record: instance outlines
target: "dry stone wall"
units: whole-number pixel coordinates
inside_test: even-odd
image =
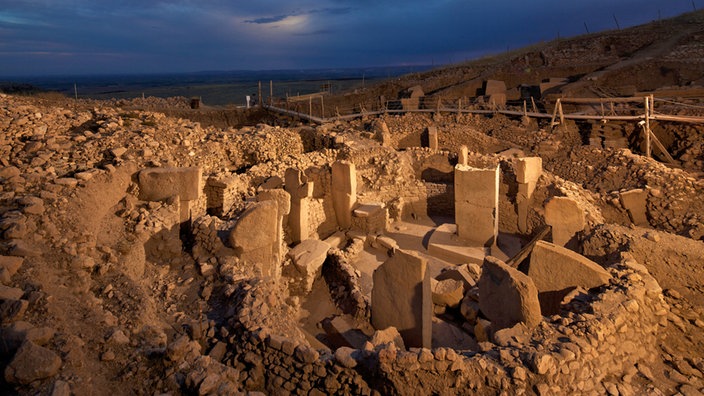
[[[703,201],[695,198],[704,194],[704,182],[696,179],[681,170],[670,168],[652,159],[633,154],[628,150],[597,149],[586,146],[573,148],[565,160],[547,161],[545,168],[560,177],[582,185],[584,189],[604,194],[604,201],[599,204],[605,213],[617,212],[617,215],[609,216],[610,221],[625,225],[631,224],[626,210],[620,202],[620,193],[636,189],[643,189],[647,191],[646,217],[652,227],[696,239],[704,239],[704,221],[701,217]]]
[[[334,351],[316,350],[300,338],[287,336],[271,322],[262,322],[256,312],[266,306],[267,311],[278,308],[271,301],[269,287],[266,283],[246,284],[237,292],[236,305],[241,307],[230,323],[245,330],[229,342],[245,359],[240,368],[247,372],[248,389],[274,392],[282,387],[295,394],[352,392],[358,394],[387,393],[410,394],[420,389],[427,393],[462,394],[493,394],[503,391],[549,394],[580,393],[605,393],[614,387],[623,394],[636,391],[626,382],[615,380],[639,361],[647,361],[652,358],[651,350],[658,344],[658,335],[667,323],[668,306],[665,302],[659,285],[643,266],[626,256],[616,265],[609,269],[614,281],[595,294],[577,293],[562,314],[545,318],[532,333],[513,332],[512,328],[494,335],[494,343],[481,343],[482,352],[466,352],[445,348],[400,350],[392,343],[358,350],[344,347]]]

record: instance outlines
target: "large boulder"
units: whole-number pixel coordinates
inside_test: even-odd
[[[533,328],[539,324],[542,318],[538,296],[538,291],[532,280],[526,275],[507,265],[497,258],[490,256],[484,260],[481,277],[478,283],[479,291],[479,304],[481,312],[490,320],[494,331],[511,327],[520,322],[524,323],[529,328]]]
[[[20,257],[8,256],[0,256],[0,283],[9,284],[12,276],[17,272],[24,262],[24,258]]]
[[[462,281],[451,279],[444,279],[446,280],[435,281],[431,282],[432,290],[432,302],[436,305],[453,308],[457,307],[464,297],[464,285]]]
[[[37,380],[45,379],[53,376],[57,374],[61,366],[62,362],[59,356],[49,349],[39,346],[28,340],[21,346],[10,363],[6,368],[4,373],[5,379],[8,383],[19,384],[29,384]]]

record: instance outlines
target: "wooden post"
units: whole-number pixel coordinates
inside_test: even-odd
[[[527,102],[525,99],[523,102],[523,107],[524,117],[528,118],[527,117]]]
[[[676,164],[675,160],[673,158],[669,153],[665,147],[659,140],[651,130],[649,133],[653,143],[656,146],[666,159],[669,162],[674,165]]]
[[[551,118],[551,122],[550,124],[551,128],[556,125],[555,120],[558,113],[558,109],[561,105],[559,97],[556,102],[552,117]]]
[[[552,230],[551,226],[546,225],[535,235],[531,241],[527,244],[513,257],[506,261],[506,265],[516,268],[524,260],[525,260],[532,251],[537,242],[541,240],[547,236]]]
[[[321,118],[325,118],[324,103],[324,95],[322,95],[320,96],[321,102]]]
[[[538,110],[537,106],[533,97],[531,95],[531,99],[533,110],[536,114],[538,111]]]
[[[312,96],[309,96],[309,116],[312,117]]]
[[[461,96],[458,100],[458,113],[460,113],[462,108],[462,100]]]
[[[261,108],[263,104],[262,101],[262,85],[260,80],[258,83],[258,104],[260,108]]]
[[[565,120],[563,112],[563,110],[562,106],[561,101],[560,102],[558,98],[559,108],[558,106],[559,110],[560,120],[561,125],[563,125],[565,124]]]
[[[269,100],[269,104],[272,105],[273,101],[273,80],[270,80],[270,91]]]
[[[645,123],[644,127],[645,139],[645,146],[646,144],[645,151],[646,155],[649,159],[651,157],[650,136],[650,99],[647,95],[645,98]]]

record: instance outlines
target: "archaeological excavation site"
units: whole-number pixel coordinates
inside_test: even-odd
[[[192,395],[272,394],[437,395],[474,394],[700,395],[704,387],[704,32],[704,14],[699,11],[669,22],[555,42],[498,57],[410,75],[339,95],[321,93],[288,98],[268,97],[252,109],[191,108],[189,98],[146,98],[102,101],[41,95],[0,95],[0,393],[27,395]]]

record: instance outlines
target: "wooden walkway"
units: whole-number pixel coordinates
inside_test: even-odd
[[[375,116],[390,114],[421,113],[443,113],[466,114],[480,114],[487,115],[500,114],[512,116],[526,116],[532,118],[550,119],[555,118],[553,114],[547,113],[499,109],[494,110],[482,109],[463,109],[444,107],[429,109],[386,109],[382,110],[361,112],[333,117],[322,118],[309,114],[283,108],[272,105],[264,104],[265,109],[285,115],[296,117],[313,123],[320,124],[349,120],[362,117]],[[563,119],[580,120],[587,120],[640,121],[646,119],[646,115],[590,115],[575,113],[569,114],[563,114]],[[667,115],[655,113],[649,116],[649,120],[654,120],[689,123],[704,123],[704,117]]]
[[[442,100],[438,100],[435,108],[398,109],[400,103],[392,102],[387,102],[381,110],[371,111],[364,111],[364,107],[358,106],[363,110],[349,114],[326,118],[313,116],[312,96],[308,98],[309,102],[309,114],[268,104],[262,104],[266,110],[301,119],[312,123],[321,124],[350,120],[357,118],[390,114],[421,113],[477,114],[484,115],[500,114],[504,115],[544,119],[550,119],[550,126],[564,124],[566,120],[622,121],[636,122],[642,129],[645,146],[645,156],[651,157],[651,143],[661,152],[667,161],[676,166],[676,162],[651,130],[651,121],[659,121],[704,124],[704,117],[662,114],[654,112],[655,103],[653,95],[619,98],[558,98],[555,103],[553,114],[534,111],[527,111],[527,102],[523,102],[523,111],[497,108],[489,109],[461,108],[462,101],[458,99],[456,107],[442,107]],[[563,108],[564,103],[576,105],[600,105],[602,115],[578,113],[564,113]],[[630,104],[644,104],[636,109],[643,114],[629,115],[618,115],[614,110],[614,104],[627,105],[626,111],[633,112]],[[679,104],[685,107],[701,107],[684,104]],[[325,109],[321,98],[321,112]],[[533,101],[532,108],[537,111],[537,107]],[[609,114],[607,114],[605,105],[609,106]]]

